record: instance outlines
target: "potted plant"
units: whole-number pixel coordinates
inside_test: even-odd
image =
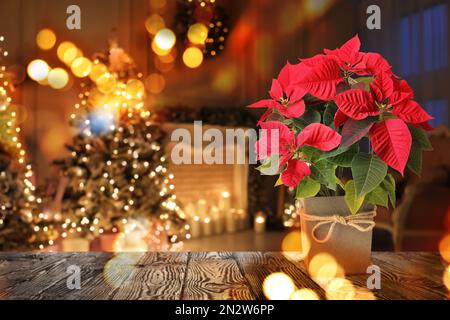
[[[287,64],[273,81],[269,92],[270,98],[253,103],[249,108],[267,108],[258,123],[262,130],[255,147],[257,159],[263,163],[258,169],[264,173],[268,167],[276,165],[277,185],[283,184],[296,190],[296,197],[302,205],[300,214],[302,230],[311,244],[306,259],[307,266],[312,257],[319,252],[331,253],[347,274],[365,273],[370,260],[372,231],[377,206],[395,206],[395,181],[392,173],[396,171],[402,175],[406,167],[420,175],[422,151],[432,149],[425,131],[432,129],[428,122],[432,118],[413,100],[414,94],[407,82],[394,74],[389,64],[380,54],[360,52],[360,39],[356,36],[341,47],[307,59],[303,59],[297,64]]]

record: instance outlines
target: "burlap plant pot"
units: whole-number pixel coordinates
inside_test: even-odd
[[[306,237],[303,238],[302,248],[310,248],[305,257],[305,264],[310,272],[310,262],[313,257],[320,253],[327,253],[333,256],[338,264],[342,267],[346,275],[359,274],[366,273],[370,262],[371,254],[372,232],[374,224],[373,219],[375,215],[376,206],[364,203],[356,215],[352,215],[345,202],[343,197],[317,197],[311,198],[301,199],[300,215],[302,232]]]

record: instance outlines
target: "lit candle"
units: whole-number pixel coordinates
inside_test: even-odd
[[[216,234],[222,234],[224,231],[224,220],[223,216],[220,211],[216,206],[213,206],[211,209],[211,214],[213,225],[215,235]]]
[[[205,217],[203,221],[203,229],[202,227],[203,235],[206,236],[211,236],[212,234],[212,227],[211,218],[209,217]]]
[[[235,209],[229,209],[225,217],[226,225],[226,229],[228,233],[232,233],[236,232],[236,228]]]
[[[261,212],[259,212],[255,215],[254,222],[254,231],[257,233],[261,233],[265,232],[266,226],[266,219],[265,215]]]
[[[207,215],[208,209],[208,204],[206,200],[204,199],[200,199],[197,203],[197,212],[200,217],[205,217]]]
[[[219,209],[223,212],[225,213],[230,210],[231,206],[231,196],[229,192],[226,191],[222,193],[220,198],[219,201]]]
[[[199,238],[201,235],[201,224],[200,217],[197,215],[192,218],[190,225],[190,229],[191,237],[194,238]]]
[[[189,203],[185,206],[184,211],[185,213],[188,218],[193,218],[195,216],[196,208],[195,204],[191,203]]]
[[[237,209],[236,212],[235,218],[237,222],[237,229],[240,230],[245,230],[247,227],[247,221],[248,221],[246,212],[242,209]]]

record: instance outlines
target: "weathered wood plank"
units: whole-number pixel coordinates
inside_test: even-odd
[[[0,253],[0,299],[186,299],[264,299],[262,285],[266,276],[273,272],[284,272],[290,276],[299,288],[311,288],[324,299],[324,290],[308,276],[303,263],[290,261],[280,253],[240,252],[236,253],[218,252],[204,253],[123,253],[119,254],[103,253]],[[373,263],[381,268],[381,290],[372,290],[377,299],[448,299],[448,291],[442,283],[442,276],[445,267],[437,253],[380,253],[374,252],[372,258]],[[71,264],[81,267],[81,290],[68,290],[66,282],[68,276],[67,269]],[[368,275],[347,276],[356,287],[365,288]]]
[[[382,299],[406,299],[410,300],[441,299],[446,299],[448,292],[442,281],[444,267],[441,262],[438,254],[428,253],[398,253],[394,255],[383,253],[374,253],[372,260],[373,264],[378,265],[381,270],[382,277],[380,290],[374,290],[376,297]],[[349,277],[350,281],[353,278]]]
[[[29,299],[42,293],[63,280],[65,281],[68,275],[67,268],[71,265],[79,265],[90,261],[94,262],[95,260],[92,255],[86,254],[81,256],[76,253],[40,253],[36,254],[25,254],[17,256],[10,255],[6,257],[2,256],[2,260],[8,262],[2,268],[2,281],[0,285],[0,298],[5,299],[12,297],[20,299]]]
[[[324,294],[322,288],[315,283],[307,274],[305,271],[299,268],[293,263],[286,259],[281,253],[269,252],[242,252],[238,253],[233,253],[240,267],[251,286],[252,290],[255,294],[257,299],[265,299],[262,286],[266,277],[272,273],[277,272],[283,272],[291,277],[298,288],[306,288],[314,290],[321,298],[324,298]]]
[[[162,300],[171,300],[180,298],[186,271],[188,259],[188,253],[147,253],[136,264],[130,276],[122,283],[117,291],[112,298],[115,299],[139,300],[143,299]]]
[[[220,253],[214,252],[206,253],[196,252],[190,254],[190,258],[188,263],[188,267],[181,298],[190,300],[211,299],[218,299],[251,300],[255,299],[248,282],[241,272],[236,261],[231,253]]]
[[[381,289],[376,289],[370,290],[374,295],[376,299],[383,300],[412,300],[443,299],[447,299],[448,292],[442,281],[442,276],[444,271],[444,267],[438,253],[409,252],[374,252],[372,255],[372,264],[380,267],[381,275]],[[367,280],[371,274],[345,276],[357,287],[367,289]],[[306,272],[306,268],[303,261],[295,263],[299,268]]]
[[[81,283],[80,289],[69,289],[67,285],[67,280],[70,274],[66,273],[64,278],[30,298],[34,299],[49,299],[53,300],[60,299],[68,300],[73,299],[107,299],[113,292],[115,288],[108,283],[105,279],[105,264],[113,258],[114,254],[110,253],[85,253],[81,258],[76,261],[76,265],[80,267],[80,273]]]

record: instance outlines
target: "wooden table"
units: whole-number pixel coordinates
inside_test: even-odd
[[[314,290],[321,298],[325,298],[325,290],[309,277],[305,271],[303,263],[286,259],[281,253],[243,252],[198,252],[182,253],[124,253],[116,255],[109,253],[0,253],[0,299],[264,299],[262,284],[266,276],[274,272],[284,272],[292,278],[298,288],[308,288]],[[448,299],[448,291],[444,285],[442,279],[444,267],[437,253],[373,253],[372,261],[382,269],[381,289],[371,291],[377,299]],[[367,274],[348,277],[356,287],[366,287]],[[75,284],[72,272],[77,271],[77,265],[80,269],[81,288],[69,290],[67,283]],[[363,298],[367,296],[367,290],[363,290]]]

